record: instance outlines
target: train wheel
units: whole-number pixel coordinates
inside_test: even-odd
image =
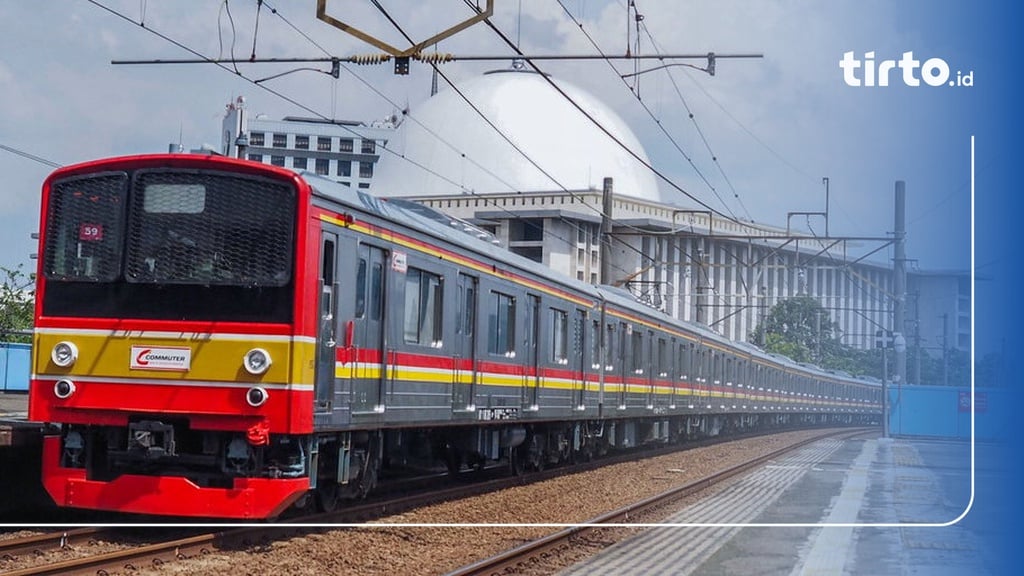
[[[328,480],[316,489],[316,500],[318,508],[323,512],[334,512],[338,507],[341,495],[337,483]]]
[[[513,476],[521,476],[525,471],[525,455],[520,447],[510,449],[508,458],[509,462],[510,471]]]

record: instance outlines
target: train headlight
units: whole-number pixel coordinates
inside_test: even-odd
[[[258,407],[265,403],[269,397],[269,395],[265,389],[261,387],[253,387],[248,390],[246,394],[246,400],[249,405],[253,407]]]
[[[269,352],[261,348],[255,348],[246,353],[243,360],[243,365],[247,372],[254,375],[259,375],[265,373],[273,363]]]
[[[65,399],[71,396],[77,390],[74,382],[68,379],[59,379],[54,386],[54,395],[61,399]]]
[[[65,368],[74,364],[78,356],[78,349],[73,343],[66,341],[61,341],[54,346],[51,352],[51,358],[54,364],[60,367]]]

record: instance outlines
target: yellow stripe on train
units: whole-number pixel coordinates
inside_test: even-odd
[[[34,334],[33,373],[42,376],[81,376],[124,379],[137,378],[157,378],[163,380],[201,380],[205,381],[283,383],[312,385],[316,346],[311,339],[293,339],[289,337],[254,335],[222,335],[207,333],[158,333],[123,331],[45,329]],[[269,352],[272,362],[265,374],[251,375],[243,366],[244,355],[255,347]],[[50,352],[61,342],[72,343],[77,357],[68,367],[57,366]]]

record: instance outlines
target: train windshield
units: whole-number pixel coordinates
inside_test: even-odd
[[[160,169],[107,173],[58,180],[51,186],[44,252],[44,273],[48,281],[44,302],[44,314],[160,318],[166,312],[174,319],[281,320],[289,314],[288,297],[291,293],[296,194],[293,186],[276,180],[210,171]]]

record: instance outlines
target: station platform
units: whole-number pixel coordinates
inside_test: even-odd
[[[609,548],[598,555],[559,573],[563,576],[627,574],[716,575],[747,574],[796,576],[889,575],[967,576],[1017,573],[1001,563],[1000,542],[1005,542],[1014,525],[1004,521],[998,486],[1005,486],[1006,469],[1000,470],[999,445],[975,443],[972,490],[972,442],[897,438],[864,438],[842,441],[824,439],[750,473],[665,520],[665,526],[640,528],[636,535]]]
[[[35,443],[42,428],[39,424],[26,422],[27,412],[28,395],[24,393],[8,393],[0,392],[0,448],[16,446],[22,446]]]

